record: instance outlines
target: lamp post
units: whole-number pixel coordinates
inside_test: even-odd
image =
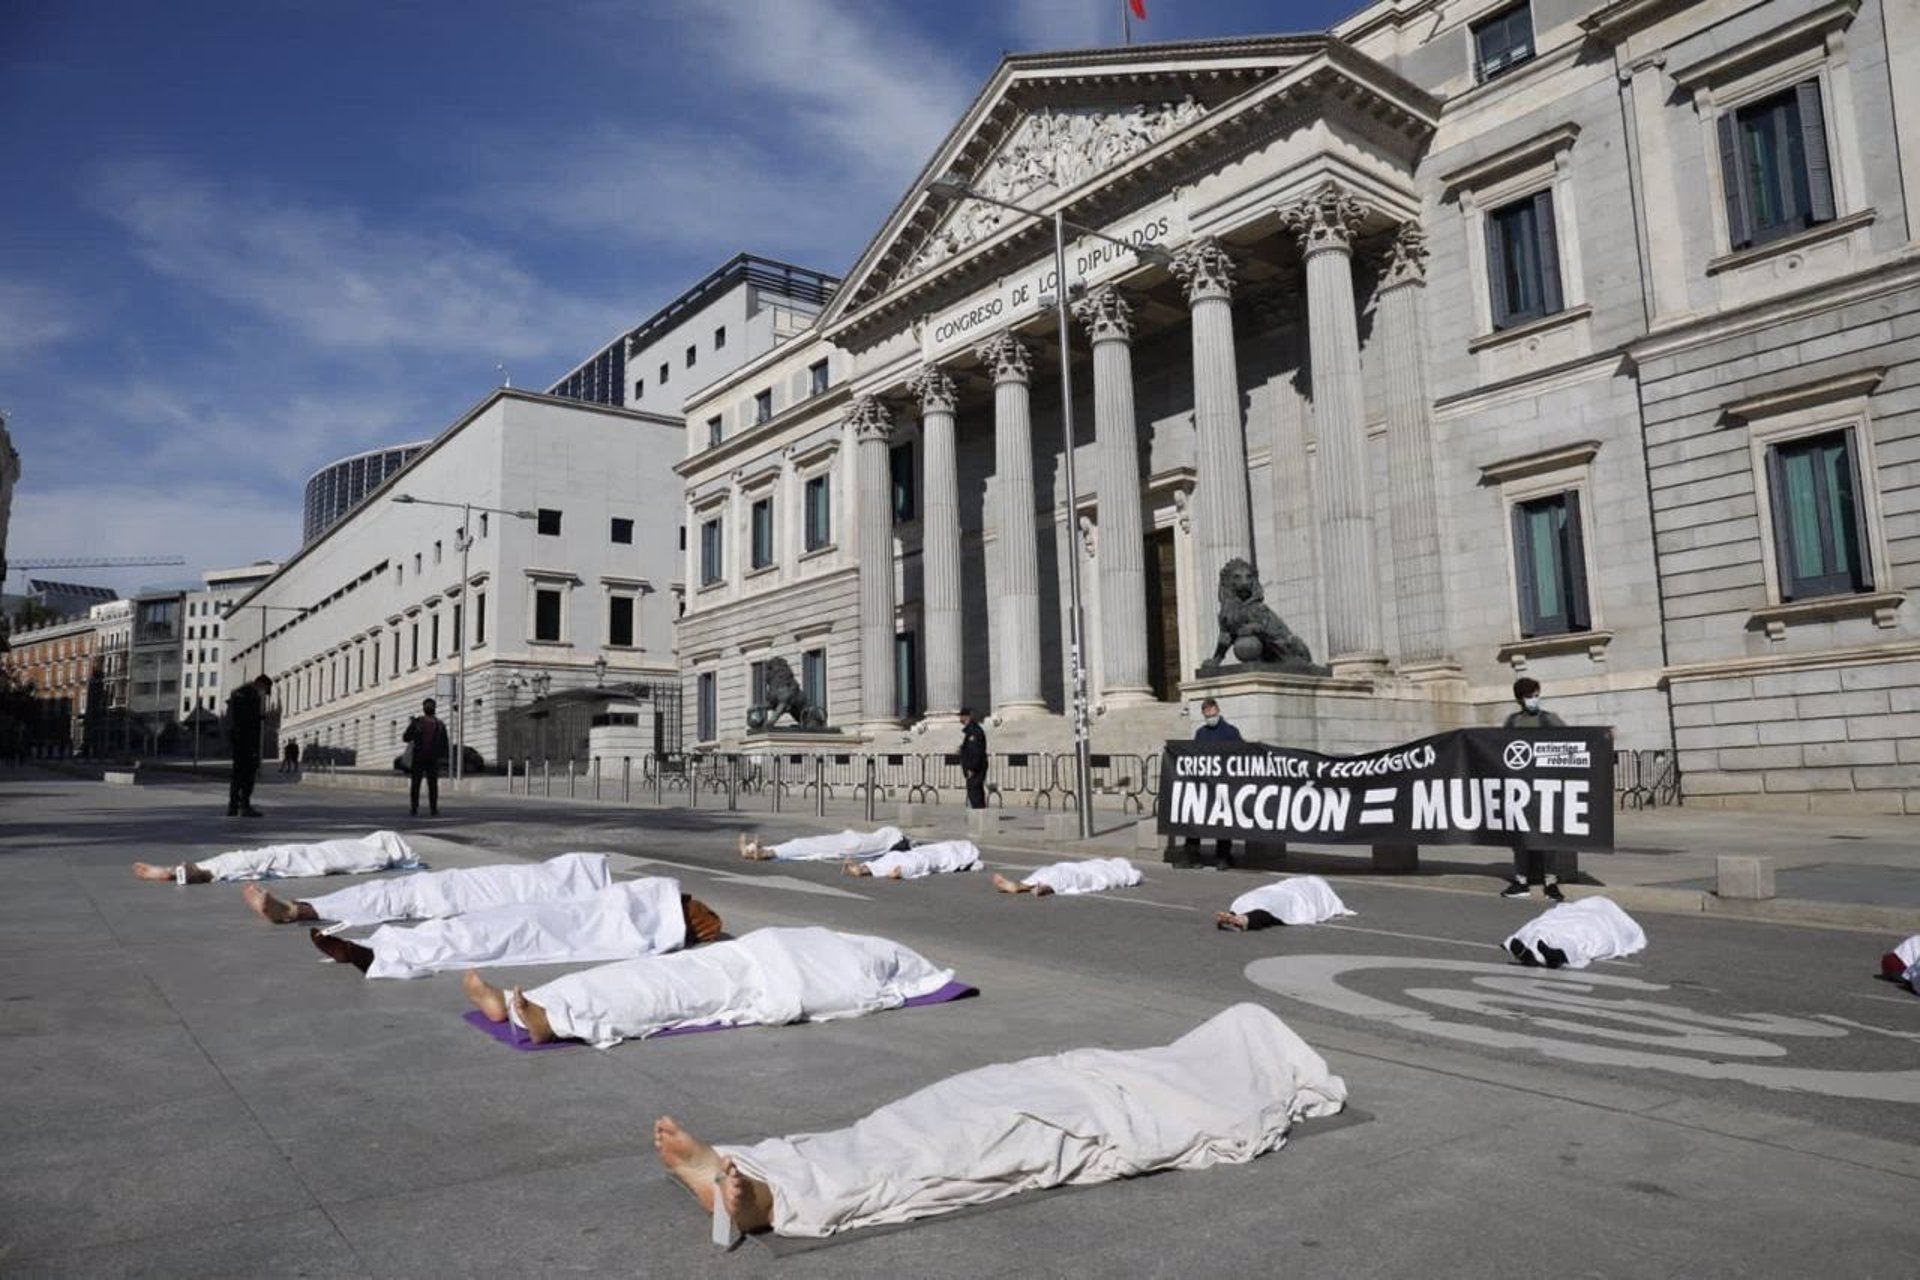
[[[948,201],[970,198],[1037,219],[1051,217],[1054,232],[1055,282],[1054,298],[1060,351],[1061,421],[1069,538],[1077,515],[1077,489],[1072,401],[1070,325],[1064,230],[1070,225],[1077,231],[1131,250],[1139,259],[1164,265],[1173,261],[1169,252],[1156,246],[1134,244],[1068,219],[1058,206],[1049,214],[977,192],[961,174],[949,171],[928,181],[925,190]],[[1075,777],[1080,839],[1092,836],[1089,690],[1084,651],[1083,600],[1078,548],[1068,555],[1069,634],[1075,762]]]
[[[463,512],[457,545],[461,555],[461,587],[460,624],[456,631],[458,662],[456,690],[454,758],[452,776],[457,780],[464,777],[464,732],[467,703],[465,684],[467,667],[468,631],[472,610],[469,600],[469,554],[474,541],[471,529],[472,516],[475,511],[495,513],[522,520],[536,519],[536,513],[530,510],[510,510],[466,501],[458,502],[422,498],[402,492],[391,499],[400,504],[425,505],[458,509]]]

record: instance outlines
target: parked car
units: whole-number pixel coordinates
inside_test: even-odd
[[[463,757],[464,763],[463,774],[468,775],[476,775],[484,772],[486,767],[482,754],[475,748],[465,747]],[[393,760],[394,771],[404,773],[408,772],[403,755],[396,755]],[[441,759],[439,773],[443,776],[451,776],[451,756]]]

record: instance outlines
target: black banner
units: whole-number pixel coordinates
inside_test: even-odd
[[[1533,845],[1544,848],[1611,850],[1613,839],[1612,739],[1610,729],[1571,728],[1457,730],[1372,753],[1344,757],[1255,743],[1167,742],[1156,809],[1162,835],[1273,843],[1438,844]]]

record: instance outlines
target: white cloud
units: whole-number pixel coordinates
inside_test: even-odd
[[[451,231],[422,231],[375,225],[356,211],[305,205],[255,189],[225,186],[189,176],[162,162],[122,165],[100,184],[97,201],[103,212],[129,232],[140,260],[168,277],[269,318],[300,338],[330,349],[481,352],[509,357],[574,354],[618,325],[615,310],[551,290],[506,254]]]
[[[1006,18],[1016,52],[1038,52],[1120,44],[1123,32],[1121,10],[1127,0],[1005,0]],[[1153,39],[1148,23],[1134,22],[1134,39],[1141,42]]]
[[[68,299],[50,289],[18,279],[0,278],[0,364],[8,364],[42,348],[63,341],[79,329],[80,312]]]
[[[113,484],[35,489],[28,474],[15,498],[8,544],[9,559],[93,556],[182,555],[187,565],[121,570],[70,570],[44,575],[132,590],[152,582],[194,579],[207,568],[230,567],[268,556],[285,557],[299,547],[299,509],[280,499],[251,495],[213,481],[189,487]]]

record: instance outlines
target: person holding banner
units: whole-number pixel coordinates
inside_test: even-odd
[[[1242,742],[1243,738],[1238,729],[1224,718],[1215,699],[1208,697],[1200,704],[1202,723],[1195,731],[1194,740],[1208,742]],[[1231,869],[1234,864],[1232,854],[1232,840],[1220,839],[1215,842],[1215,868],[1222,870]],[[1189,861],[1198,861],[1199,840],[1195,838],[1185,840],[1185,852]]]
[[[1534,847],[1522,836],[1513,841],[1514,872],[1500,896],[1508,898],[1529,897],[1531,884],[1542,883],[1544,896],[1554,901],[1565,901],[1553,867],[1557,860],[1555,851]],[[1520,677],[1512,686],[1513,695],[1519,709],[1506,716],[1503,727],[1528,729],[1565,728],[1565,722],[1554,713],[1542,708],[1540,682],[1530,677]]]

